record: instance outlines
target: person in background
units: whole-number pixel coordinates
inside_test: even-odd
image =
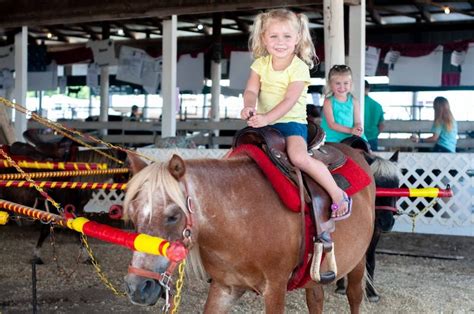
[[[452,114],[448,100],[443,97],[436,97],[433,102],[434,114],[434,122],[431,130],[434,134],[427,138],[422,139],[415,135],[411,136],[411,140],[415,142],[425,143],[434,143],[433,152],[441,152],[456,153],[456,148],[458,131],[457,124]]]
[[[256,59],[251,66],[251,70],[244,94],[244,107],[241,112],[241,118],[245,120],[250,127],[259,128],[269,125],[279,131],[286,138],[288,155],[293,165],[305,172],[326,189],[332,200],[331,211],[331,219],[340,220],[347,218],[351,213],[352,200],[336,183],[326,166],[321,161],[311,158],[307,151],[307,138],[308,130],[306,116],[306,98],[308,87],[310,83],[310,74],[309,70],[313,67],[316,56],[315,50],[309,30],[308,19],[304,14],[297,14],[286,9],[276,9],[257,15],[250,38],[250,44],[253,55]]]
[[[378,151],[378,138],[379,134],[383,131],[384,127],[384,113],[381,105],[376,101],[368,95],[370,91],[370,85],[366,79],[365,84],[365,89],[364,122],[364,133],[366,137],[372,151]]]
[[[131,113],[129,119],[131,121],[141,121],[142,119],[142,115],[140,111],[138,106],[137,105],[133,105],[131,109]]]
[[[359,102],[352,94],[352,72],[349,66],[343,65],[335,65],[329,70],[325,91],[326,97],[323,104],[323,114],[321,122],[321,126],[326,133],[326,142],[340,142],[349,137],[355,135],[361,137],[366,140],[361,123],[360,108]]]

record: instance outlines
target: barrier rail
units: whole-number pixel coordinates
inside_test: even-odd
[[[95,222],[91,221],[84,217],[72,218],[68,218],[57,215],[25,206],[12,202],[0,199],[0,207],[15,213],[31,217],[35,219],[54,224],[76,231],[96,239],[125,247],[132,250],[155,255],[162,255],[175,262],[180,262],[187,256],[187,250],[181,242],[170,242],[164,239],[140,233],[130,233],[119,229]]]

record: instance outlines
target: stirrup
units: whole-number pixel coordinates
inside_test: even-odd
[[[337,273],[337,266],[335,261],[334,246],[333,241],[329,238],[329,234],[323,233],[314,243],[314,249],[312,261],[310,271],[310,275],[313,280],[318,283],[325,284],[331,283],[336,279]],[[322,273],[320,271],[320,266],[323,252],[326,253],[326,256],[329,268],[329,271]]]

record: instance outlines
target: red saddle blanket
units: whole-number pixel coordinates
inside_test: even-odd
[[[25,160],[28,161],[33,161],[29,156],[21,155],[13,155],[11,154],[10,145],[2,144],[0,147],[5,153],[15,161]],[[2,159],[5,157],[2,155],[0,155],[0,159]]]
[[[261,149],[254,145],[243,144],[232,150],[229,155],[230,158],[242,155],[245,155],[253,159],[263,172],[270,182],[282,201],[291,211],[300,212],[300,206],[301,202],[298,187],[278,169]],[[295,270],[286,288],[290,291],[303,286],[311,279],[309,273],[313,251],[313,245],[312,240],[315,233],[315,228],[310,216],[308,204],[305,204],[305,223],[306,227],[305,234],[305,249],[303,262]],[[347,156],[347,162],[342,166],[332,171],[333,176],[343,176],[345,183],[343,188],[349,196],[368,186],[371,180],[367,173],[351,159]]]

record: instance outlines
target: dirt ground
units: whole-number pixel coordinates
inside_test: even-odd
[[[381,295],[381,300],[376,304],[366,301],[363,306],[363,313],[461,313],[474,312],[474,237],[437,236],[400,233],[383,234],[379,249],[385,251],[395,251],[417,255],[435,255],[458,257],[454,260],[382,254],[377,254],[377,265],[375,283]],[[92,266],[77,262],[79,251],[76,238],[70,231],[57,231],[56,235],[55,254],[49,240],[44,244],[43,257],[46,264],[36,266],[38,313],[135,313],[160,312],[161,304],[151,307],[143,307],[132,305],[126,297],[114,295],[100,280]],[[0,226],[0,314],[13,313],[32,313],[32,265],[29,263],[38,234],[38,227],[20,227],[10,222],[7,226]],[[119,290],[123,290],[123,277],[126,273],[131,256],[130,251],[91,239],[90,244],[105,273]],[[179,312],[184,313],[201,313],[207,294],[207,284],[186,280]],[[334,285],[327,285],[325,289],[325,313],[348,313],[349,309],[345,297],[334,293]],[[252,293],[247,293],[234,309],[232,313],[262,313],[263,307],[261,298]],[[288,294],[286,313],[307,313],[302,289]],[[53,261],[55,255],[59,261],[59,265]]]

